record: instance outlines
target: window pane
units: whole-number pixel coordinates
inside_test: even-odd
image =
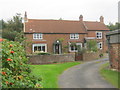
[[[38,46],[38,51],[41,51],[41,46]]]
[[[75,50],[74,49],[74,46],[71,46],[71,51]]]
[[[34,46],[34,52],[37,51],[37,46]]]
[[[45,46],[42,46],[42,51],[46,52],[45,51]]]

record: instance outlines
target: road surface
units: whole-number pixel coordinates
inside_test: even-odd
[[[106,59],[97,60],[93,61],[86,62],[82,64],[78,65],[77,65],[66,70],[60,75],[59,80],[59,88],[116,88],[114,87],[109,83],[105,80],[104,79],[100,74],[99,71],[100,66],[108,61],[107,57]]]

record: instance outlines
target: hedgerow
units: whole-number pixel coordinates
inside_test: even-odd
[[[41,87],[41,78],[38,78],[32,75],[31,72],[31,68],[30,70],[28,63],[27,65],[28,58],[26,58],[26,55],[24,49],[19,42],[9,41],[5,40],[1,42],[2,44],[2,69],[1,73],[2,77],[2,88],[36,88]]]

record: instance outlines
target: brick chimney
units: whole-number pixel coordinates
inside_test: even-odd
[[[24,22],[27,22],[28,20],[27,16],[27,12],[25,10],[24,18]]]
[[[100,16],[100,22],[103,23],[104,23],[104,17],[102,16]]]
[[[80,22],[81,21],[83,21],[83,16],[81,14],[79,17]]]

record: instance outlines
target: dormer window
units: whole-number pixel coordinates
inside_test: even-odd
[[[41,33],[34,33],[33,35],[33,39],[43,39],[43,34]]]
[[[70,34],[70,39],[79,39],[79,34]]]
[[[96,38],[98,39],[102,39],[102,32],[96,32]]]

